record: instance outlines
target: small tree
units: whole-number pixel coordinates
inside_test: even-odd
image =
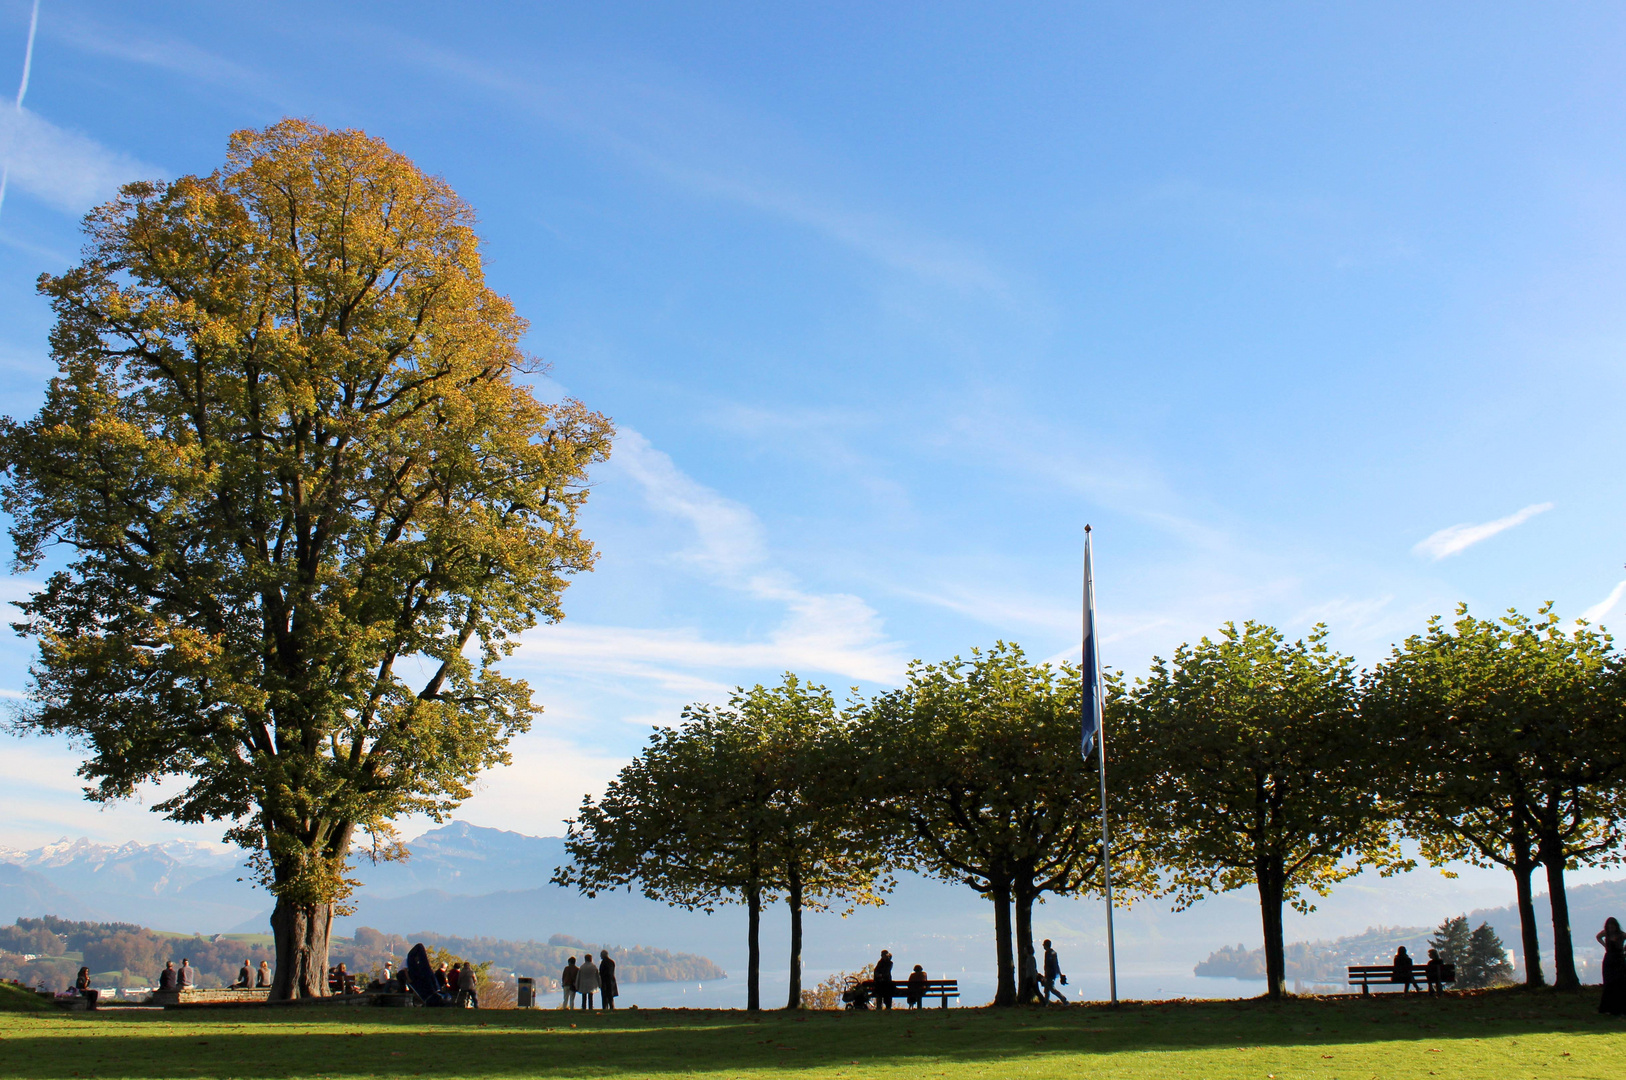
[[[594,553],[575,525],[588,466],[609,453],[609,422],[574,403],[543,405],[515,376],[535,366],[519,345],[526,323],[484,281],[473,213],[446,185],[366,134],[291,121],[232,136],[226,167],[208,176],[132,185],[87,218],[88,245],[81,265],[39,281],[57,316],[50,343],[58,368],[38,417],[0,430],[16,570],[32,570],[56,547],[68,558],[21,607],[20,631],[40,644],[21,727],[68,736],[89,752],[80,770],[92,800],[113,801],[171,777],[184,783],[154,808],[179,822],[233,821],[226,837],[248,849],[275,902],[276,997],[324,995],[331,918],[352,887],[344,872],[357,839],[390,853],[394,818],[415,812],[438,820],[465,797],[479,771],[507,760],[506,743],[537,711],[526,683],[500,676],[497,663],[525,629],[557,618],[568,575],[591,567]]]
[[[1168,876],[1167,887],[1182,908],[1209,893],[1254,885],[1260,898],[1268,991],[1273,998],[1286,993],[1282,914],[1284,903],[1300,911],[1314,910],[1305,892],[1326,896],[1333,885],[1371,864],[1390,872],[1408,865],[1390,836],[1381,794],[1394,783],[1358,710],[1353,661],[1328,649],[1325,628],[1318,626],[1308,640],[1289,644],[1274,628],[1250,622],[1240,630],[1227,624],[1218,642],[1205,638],[1196,646],[1181,645],[1171,664],[1157,658],[1150,674],[1126,693],[1114,742],[1144,756],[1149,829]]]
[[[1446,919],[1430,939],[1429,946],[1436,950],[1442,963],[1459,965],[1459,983],[1461,983],[1462,966],[1466,964],[1469,955],[1472,933],[1465,915]]]
[[[1501,985],[1512,981],[1513,966],[1508,959],[1505,945],[1488,923],[1483,922],[1472,933],[1465,959],[1459,968],[1459,984],[1469,988],[1479,988]]]

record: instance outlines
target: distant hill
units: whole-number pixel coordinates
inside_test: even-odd
[[[1284,947],[1287,977],[1323,983],[1342,982],[1347,965],[1387,962],[1402,944],[1415,957],[1426,956],[1427,940],[1438,927],[1379,927],[1331,941],[1294,942]],[[1592,937],[1608,917],[1626,912],[1626,880],[1567,887],[1572,940],[1583,981],[1597,981],[1599,959]],[[1194,973],[1202,977],[1263,978],[1264,951],[1239,945],[1219,948],[1195,966]],[[1521,933],[1516,906],[1465,912],[1471,927],[1487,922],[1517,959],[1516,976],[1522,979]],[[1544,971],[1552,976],[1551,908],[1547,895],[1536,898],[1534,908],[1539,927]]]

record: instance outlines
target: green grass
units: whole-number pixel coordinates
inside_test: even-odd
[[[51,1010],[55,1007],[42,1000],[34,991],[5,982],[0,982],[0,1012],[42,1012]]]
[[[1626,1078],[1626,1022],[1595,1013],[1596,995],[1503,991],[1437,1000],[1399,997],[1300,999],[1274,1005],[1262,1002],[1177,1002],[1028,1010],[977,1009],[803,1014],[665,1011],[582,1012],[291,1008],[0,1016],[0,1077],[325,1077],[613,1077],[622,1078],[683,1076],[897,1078],[1246,1078],[1264,1080],[1473,1077],[1479,1080]]]

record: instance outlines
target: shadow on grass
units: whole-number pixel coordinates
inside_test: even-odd
[[[275,1078],[377,1076],[604,1076],[676,1073],[701,1069],[780,1070],[993,1063],[1043,1055],[1329,1047],[1366,1043],[1509,1037],[1554,1033],[1620,1033],[1626,1050],[1626,1023],[1596,1014],[1594,994],[1501,991],[1442,999],[1382,997],[1251,1001],[1138,1003],[1046,1009],[973,1009],[803,1014],[668,1010],[604,1013],[545,1011],[248,1010],[15,1017],[0,1040],[0,1074],[17,1078],[231,1076]]]

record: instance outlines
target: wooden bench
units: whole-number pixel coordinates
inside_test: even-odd
[[[935,998],[940,1001],[940,1007],[947,1008],[949,998],[958,998],[957,980],[926,980],[921,995],[922,999]],[[893,980],[891,984],[893,1001],[906,1000],[910,990],[908,982]],[[856,985],[868,1001],[876,998],[874,980],[866,980]]]
[[[1349,985],[1359,985],[1363,995],[1369,993],[1370,985],[1408,985],[1405,981],[1397,977],[1393,964],[1375,965],[1352,965],[1347,968],[1347,980]],[[1409,985],[1416,987],[1426,989],[1425,964],[1414,964]],[[1455,964],[1442,964],[1441,984],[1455,982]]]

